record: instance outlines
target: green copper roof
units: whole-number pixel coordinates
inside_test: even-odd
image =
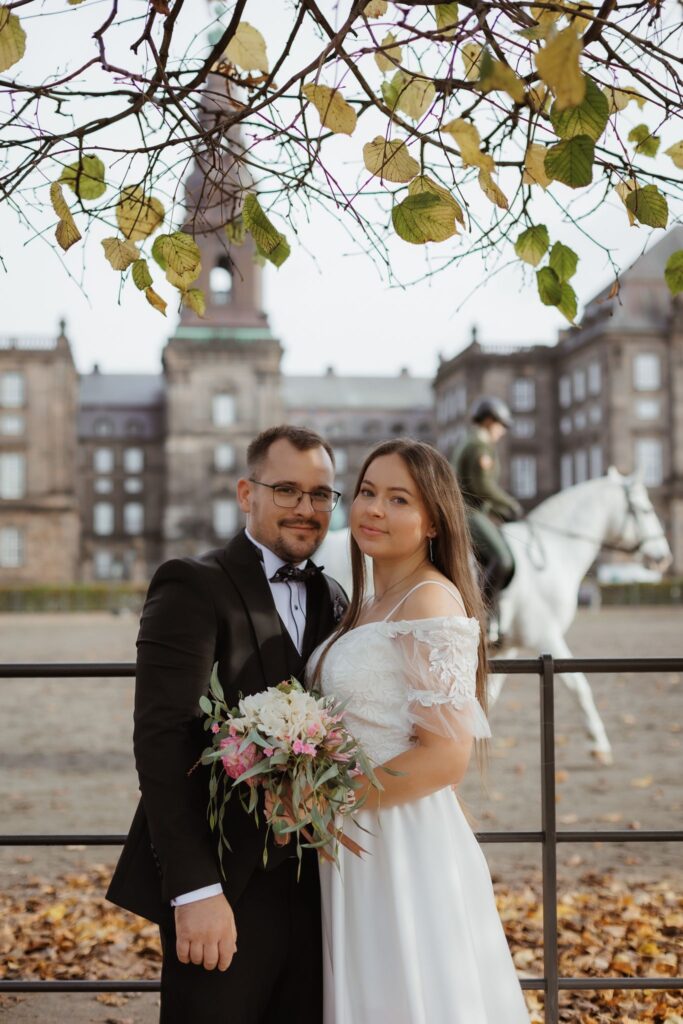
[[[208,342],[216,340],[229,340],[241,342],[248,342],[274,339],[269,327],[193,326],[179,326],[175,333],[175,338],[186,339],[201,342]]]

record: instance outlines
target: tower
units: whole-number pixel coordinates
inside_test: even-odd
[[[198,154],[186,185],[187,231],[193,233],[202,254],[202,270],[196,286],[205,290],[207,315],[202,319],[189,309],[183,308],[178,328],[164,349],[163,360],[167,401],[166,470],[167,490],[163,532],[166,557],[193,554],[224,542],[239,527],[239,514],[235,498],[236,481],[246,471],[246,451],[250,440],[263,429],[282,420],[281,371],[282,348],[272,334],[261,301],[261,269],[254,261],[255,250],[250,238],[239,246],[229,244],[223,226],[235,216],[234,187],[243,171],[237,158],[240,142],[224,135],[226,149],[219,156]],[[220,110],[207,104],[206,119],[218,117]]]

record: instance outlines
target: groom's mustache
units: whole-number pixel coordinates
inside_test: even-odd
[[[283,519],[279,521],[279,526],[298,527],[312,527],[318,530],[321,530],[321,524],[319,520],[311,519],[298,518],[296,519]]]

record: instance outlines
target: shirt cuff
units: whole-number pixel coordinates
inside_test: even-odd
[[[222,894],[223,891],[220,883],[214,883],[178,896],[170,900],[172,907],[180,906],[218,895]]]

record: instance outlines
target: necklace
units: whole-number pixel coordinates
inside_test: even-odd
[[[417,567],[408,574],[386,588],[384,592],[379,596],[375,595],[372,599],[372,605],[374,606],[383,600],[387,593],[391,591],[417,573],[420,568],[428,561],[425,558]]]

